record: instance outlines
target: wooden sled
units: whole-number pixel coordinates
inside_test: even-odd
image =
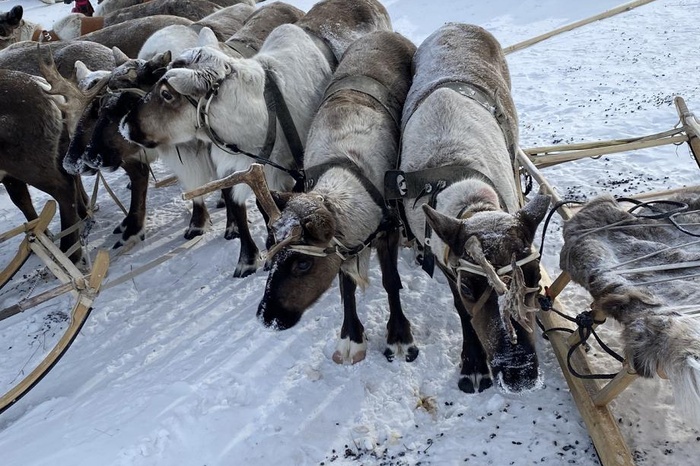
[[[602,386],[596,379],[576,377],[569,369],[569,364],[576,368],[576,373],[585,377],[593,375],[576,328],[570,321],[552,312],[541,311],[538,316],[546,329],[566,328],[574,331],[570,334],[559,332],[546,332],[556,355],[575,401],[585,423],[603,465],[635,465],[629,449],[609,408],[608,404],[627,388],[638,376],[625,360],[613,379]],[[553,196],[553,203],[562,200],[539,170],[539,168],[582,158],[682,142],[687,142],[696,162],[700,168],[700,126],[694,115],[690,113],[681,97],[676,97],[674,101],[681,121],[681,128],[646,137],[595,143],[588,143],[520,150],[518,156],[524,170],[540,185],[540,190]],[[562,272],[553,282],[542,267],[542,285],[546,287],[556,309],[564,311],[564,307],[556,298],[572,280],[567,272]],[[634,196],[640,200],[663,197],[681,190],[671,190],[663,192]],[[594,326],[604,323],[606,316],[602,310],[596,308],[593,313]],[[574,212],[563,205],[557,211],[564,220],[572,219]],[[666,378],[665,374],[659,372],[659,377]]]
[[[14,387],[0,398],[0,414],[11,406],[32,388],[50,371],[71,345],[89,315],[92,303],[99,291],[109,265],[109,254],[102,249],[98,253],[89,276],[84,276],[60,249],[52,241],[47,235],[46,229],[56,211],[56,202],[50,199],[46,204],[39,217],[35,220],[1,235],[0,240],[5,240],[22,233],[26,235],[19,248],[17,255],[3,271],[1,277],[3,286],[16,273],[32,252],[36,254],[63,284],[16,305],[0,311],[0,320],[5,319],[59,295],[70,292],[77,298],[70,314],[70,324],[61,338],[40,364]]]
[[[56,201],[48,201],[37,218],[18,227],[1,234],[0,235],[0,244],[12,238],[21,234],[25,234],[25,237],[19,246],[16,254],[10,262],[0,273],[0,289],[2,289],[27,260],[31,253],[31,244],[39,233],[44,233],[56,212]]]

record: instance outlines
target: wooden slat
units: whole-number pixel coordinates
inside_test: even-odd
[[[688,136],[688,143],[692,153],[699,167],[700,167],[700,124],[692,113],[688,109],[683,98],[677,95],[674,100],[679,116]]]
[[[599,393],[599,387],[595,380],[575,378],[567,368],[567,355],[569,348],[565,332],[548,332],[549,339],[573,398],[582,417],[601,461],[604,466],[630,466],[634,465],[631,453],[620,431],[618,424],[607,406],[596,406],[593,400]],[[571,323],[554,313],[550,312],[540,312],[539,317],[546,329],[557,327],[572,328]],[[572,356],[572,363],[580,374],[592,374],[583,350],[580,346]],[[545,269],[541,268],[542,284],[546,286],[552,283]],[[564,311],[563,305],[555,299],[555,308]]]
[[[567,32],[599,20],[607,18],[630,10],[654,1],[655,0],[637,0],[606,11],[588,18],[564,26],[549,32],[524,41],[504,48],[504,53],[507,54],[523,49],[552,37],[562,33]]]

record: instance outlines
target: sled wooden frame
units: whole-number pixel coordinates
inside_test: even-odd
[[[581,342],[577,331],[568,336],[560,332],[550,332],[548,337],[570,389],[603,465],[634,465],[632,455],[610,410],[608,404],[628,387],[638,376],[626,361],[613,379],[601,387],[597,380],[577,378],[568,370],[567,355],[571,347]],[[644,137],[631,140],[621,140],[548,147],[518,151],[518,159],[525,172],[529,173],[540,186],[541,191],[551,195],[554,202],[561,201],[560,197],[538,168],[583,158],[669,144],[687,143],[696,162],[700,168],[700,125],[681,97],[676,97],[674,101],[681,121],[680,128],[672,132],[660,133],[663,137]],[[555,308],[564,311],[564,307],[556,298],[571,281],[569,274],[563,271],[553,282],[542,266],[542,284],[548,287],[549,294],[555,301]],[[545,328],[568,328],[574,330],[572,323],[554,313],[541,311],[539,316]],[[584,349],[580,345],[572,354],[571,363],[579,373],[586,375],[592,374]],[[640,200],[667,196],[686,188],[679,188],[658,193],[650,193],[634,196]],[[565,221],[573,217],[573,211],[565,206],[558,208],[558,213]],[[593,310],[595,320],[602,323],[606,317],[602,310]],[[667,378],[663,372],[657,372],[661,378]]]
[[[24,306],[15,306],[0,312],[0,321],[56,296],[69,292],[75,296],[76,300],[70,314],[70,323],[64,334],[41,362],[15,386],[0,398],[0,413],[4,412],[36,385],[54,366],[67,351],[85,322],[92,308],[92,304],[99,291],[109,265],[109,254],[104,249],[98,252],[89,276],[85,276],[52,241],[48,236],[46,230],[56,211],[56,201],[48,200],[37,220],[31,221],[0,236],[1,242],[25,232],[25,237],[19,247],[18,253],[8,266],[2,271],[3,285],[8,281],[26,261],[31,253],[35,253],[63,284],[58,287],[41,294],[27,301]]]

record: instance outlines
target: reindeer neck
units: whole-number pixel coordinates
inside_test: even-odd
[[[337,232],[336,236],[347,246],[355,246],[364,241],[379,228],[382,218],[382,210],[357,177],[348,170],[341,168],[331,168],[320,177],[313,192],[322,195],[331,207],[336,218]]]

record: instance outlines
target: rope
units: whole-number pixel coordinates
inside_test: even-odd
[[[573,334],[578,333],[579,337],[579,341],[570,347],[567,353],[567,367],[571,374],[576,377],[582,379],[614,379],[618,373],[596,374],[582,374],[575,370],[571,362],[571,359],[574,353],[580,346],[587,345],[587,341],[592,334],[602,349],[620,363],[624,363],[624,357],[620,355],[605,344],[595,331],[594,326],[604,323],[604,321],[595,321],[592,311],[584,311],[573,318],[566,314],[558,310],[553,306],[548,287],[545,287],[545,294],[538,297],[541,310],[546,312],[551,311],[568,321],[576,324],[576,329],[572,329],[564,327],[553,327],[549,329],[545,329],[539,318],[536,320],[537,324],[543,331],[543,338],[548,339],[548,333],[555,331],[560,331]]]

